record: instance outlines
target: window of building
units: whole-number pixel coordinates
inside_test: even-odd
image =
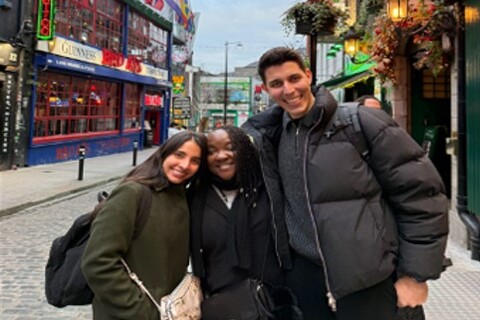
[[[451,85],[450,82],[450,77],[448,72],[441,72],[435,77],[431,71],[425,68],[422,72],[422,83],[423,81],[422,88],[423,98],[430,99],[441,99],[450,98],[451,95],[450,90]]]
[[[140,99],[141,89],[139,85],[131,84],[125,84],[126,95],[125,106],[124,125],[124,129],[128,130],[129,129],[138,129],[140,125]]]
[[[166,57],[167,55],[167,46],[168,32],[155,25],[139,14],[135,12],[130,12],[128,20],[128,55],[135,55],[142,61],[146,62],[156,67],[162,68],[166,69],[167,65]]]
[[[114,82],[89,79],[49,72],[44,72],[39,75],[36,93],[36,102],[34,112],[34,142],[50,141],[116,132],[119,130],[119,119],[121,104],[121,94],[120,85]]]
[[[121,53],[122,47],[123,20],[124,12],[124,5],[117,0],[65,0],[57,2],[56,21],[56,33],[95,46],[116,51]]]

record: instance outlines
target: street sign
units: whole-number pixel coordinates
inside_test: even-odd
[[[191,101],[190,97],[173,97],[173,119],[189,119],[191,116]]]

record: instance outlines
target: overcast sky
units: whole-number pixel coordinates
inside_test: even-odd
[[[292,0],[190,0],[192,11],[200,13],[194,44],[193,65],[213,73],[220,73],[224,71],[225,65],[225,42],[240,41],[244,47],[238,48],[234,45],[229,45],[228,56],[229,72],[236,67],[244,66],[257,61],[261,54],[272,47],[286,45],[297,48],[304,45],[304,36],[294,36],[286,37],[280,21],[283,12],[298,1]]]

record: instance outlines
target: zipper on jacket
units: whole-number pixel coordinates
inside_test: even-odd
[[[296,125],[295,134],[295,153],[298,154],[299,138],[300,126],[300,122]]]
[[[326,296],[328,300],[328,304],[332,311],[336,312],[337,308],[336,304],[336,300],[331,291],[331,288],[328,276],[328,271],[324,256],[320,244],[320,240],[313,213],[311,206],[309,194],[307,186],[307,171],[308,145],[310,137],[311,132],[319,125],[323,117],[323,108],[319,118],[319,119],[315,125],[308,131],[305,138],[303,171],[304,177],[304,182],[305,192],[307,200],[307,204],[310,215],[311,220],[314,230],[316,236],[315,239],[315,243],[323,266],[323,270],[327,292]]]
[[[265,189],[267,193],[269,205],[270,205],[270,211],[271,215],[272,225],[274,232],[274,239],[273,244],[274,242],[275,251],[280,268],[282,268],[282,260],[279,253],[278,246],[278,231],[276,225],[274,216],[274,212],[271,194],[270,193],[265,175],[263,159],[263,155],[260,155],[260,163],[263,180],[265,185]]]

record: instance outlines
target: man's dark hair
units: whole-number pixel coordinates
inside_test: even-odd
[[[251,192],[254,188],[258,187],[258,184],[261,179],[261,171],[258,152],[255,146],[248,135],[240,128],[228,125],[214,130],[225,130],[229,137],[235,154],[236,174],[238,185],[246,191],[244,192]]]
[[[257,71],[264,84],[265,82],[265,73],[266,69],[272,66],[279,66],[287,62],[293,62],[297,64],[303,71],[306,71],[306,67],[302,56],[298,52],[291,48],[285,47],[277,47],[269,50],[264,53],[261,57],[258,64]]]

